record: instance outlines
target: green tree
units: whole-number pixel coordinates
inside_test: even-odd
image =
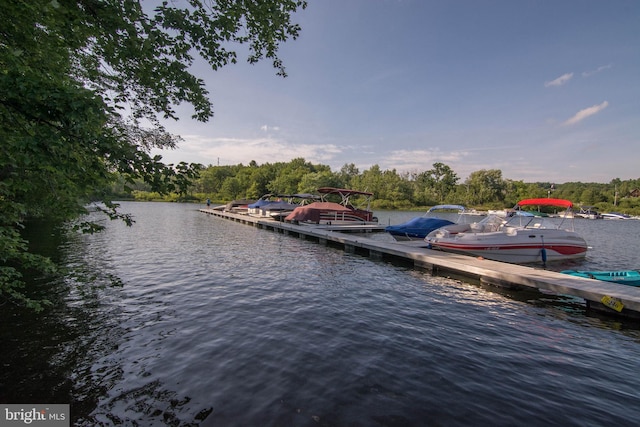
[[[450,167],[442,163],[437,162],[433,164],[433,169],[426,172],[430,178],[432,184],[435,190],[439,202],[443,202],[449,193],[454,190],[459,178]]]
[[[338,177],[330,171],[325,170],[320,172],[313,172],[305,174],[301,179],[298,185],[297,192],[300,193],[308,193],[312,194],[316,193],[317,189],[323,187],[338,187]]]
[[[317,172],[317,168],[311,163],[302,158],[296,158],[285,164],[279,164],[277,168],[277,175],[269,184],[269,191],[273,193],[290,194],[296,193],[300,182],[305,175],[309,173]]]
[[[396,170],[392,169],[393,170],[385,170],[382,174],[380,182],[379,195],[376,195],[377,206],[388,208],[392,208],[407,205],[407,201],[410,200],[412,195],[411,186],[408,182],[406,176],[398,174]]]
[[[223,184],[221,189],[221,193],[223,197],[229,200],[234,200],[239,198],[243,192],[243,188],[240,181],[237,177],[231,177],[226,179]]]
[[[196,191],[209,194],[218,193],[221,189],[225,179],[233,175],[231,168],[227,166],[211,166],[201,171],[199,177],[194,183]]]
[[[363,171],[359,176],[352,178],[352,185],[354,190],[365,191],[373,193],[376,198],[382,198],[382,187],[383,177],[382,179],[383,172],[378,164],[376,164],[371,166],[368,170]]]
[[[415,178],[416,189],[415,193],[418,201],[427,204],[431,204],[431,202],[442,203],[446,200],[448,195],[456,190],[456,185],[459,179],[453,170],[448,166],[437,161],[430,170],[417,174]]]
[[[17,0],[3,4],[0,12],[0,231],[0,297],[29,302],[22,291],[21,270],[39,266],[48,272],[52,264],[30,253],[19,231],[27,218],[42,217],[62,221],[75,218],[84,212],[84,205],[90,201],[105,201],[104,213],[131,223],[129,215],[119,213],[108,198],[107,189],[120,178],[130,185],[143,180],[153,191],[185,193],[202,166],[195,164],[164,165],[159,156],[150,156],[151,148],[174,148],[181,139],[167,133],[160,123],[161,118],[176,118],[175,105],[186,102],[193,106],[193,119],[207,121],[214,113],[204,81],[191,73],[191,66],[199,55],[215,70],[238,60],[233,47],[239,44],[249,45],[248,61],[270,60],[280,76],[287,75],[277,53],[280,43],[298,36],[301,27],[291,22],[291,14],[307,5],[301,0],[270,0],[247,2],[188,0],[183,8],[167,1],[147,13],[138,0]],[[80,223],[81,230],[90,232],[101,228],[96,224]]]
[[[483,170],[472,172],[467,179],[465,183],[469,188],[471,203],[479,205],[490,204],[501,206],[504,202],[506,183],[502,178],[502,174],[500,170],[493,169],[491,170]]]
[[[505,180],[506,193],[504,207],[513,207],[520,200],[530,198],[546,197],[547,193],[541,188],[541,186],[535,183],[525,183],[522,181]]]
[[[339,182],[338,186],[344,188],[352,188],[352,180],[359,175],[359,170],[353,162],[349,164],[344,164],[340,170],[339,175],[338,173],[339,178]]]
[[[247,192],[246,196],[251,199],[257,199],[264,195],[264,194],[268,193],[268,187],[269,183],[273,178],[273,174],[268,166],[260,167],[256,165],[255,167],[251,167],[249,177],[250,182],[250,186]]]
[[[591,188],[586,188],[580,195],[578,199],[577,199],[579,204],[583,205],[587,205],[591,206],[595,204],[598,200],[596,200],[596,197],[593,189]]]

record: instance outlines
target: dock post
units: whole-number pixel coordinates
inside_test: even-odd
[[[423,270],[425,270],[431,273],[435,272],[437,270],[437,266],[432,263],[424,261],[419,259],[415,259],[414,262],[414,267]]]
[[[369,252],[369,257],[373,260],[378,261],[382,261],[383,259],[383,254],[382,252],[370,249]]]

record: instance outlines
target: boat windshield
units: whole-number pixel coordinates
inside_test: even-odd
[[[570,217],[568,220],[564,217],[554,218],[537,216],[529,214],[523,212],[522,214],[516,214],[508,218],[505,226],[521,228],[552,229],[565,229],[573,232],[573,222]]]
[[[461,223],[472,222],[470,221],[466,221],[465,210],[464,206],[458,205],[436,205],[429,209],[423,216],[424,218],[428,218],[445,219],[455,223]]]
[[[486,217],[476,224],[481,225],[483,229],[489,229],[498,230],[500,226],[506,223],[505,218],[500,216],[491,214]]]
[[[542,228],[542,217],[537,217],[527,212],[521,211],[513,211],[508,213],[506,217],[498,215],[492,214],[489,215],[477,223],[479,227],[485,230],[492,230],[496,231],[501,228],[501,225],[520,228]]]

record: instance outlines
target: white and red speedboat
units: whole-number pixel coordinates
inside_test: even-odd
[[[522,208],[528,206],[544,206],[561,207],[571,212],[573,205],[569,200],[547,198],[523,199],[506,218],[492,214],[477,223],[467,224],[456,224],[440,228],[429,233],[425,238],[429,248],[481,257],[488,259],[518,264],[541,262],[543,264],[550,262],[584,258],[588,247],[586,241],[574,230],[571,216],[561,216],[561,218],[552,218],[537,216],[523,211]]]

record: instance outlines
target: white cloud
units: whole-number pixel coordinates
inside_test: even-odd
[[[573,72],[571,73],[567,73],[551,81],[544,82],[544,86],[547,87],[556,86],[560,86],[566,83],[570,80],[571,80],[574,74]]]
[[[340,155],[343,151],[339,146],[332,144],[297,144],[271,137],[251,138],[229,138],[223,137],[213,138],[200,135],[183,135],[184,140],[180,145],[179,150],[173,151],[165,150],[157,152],[163,156],[163,161],[169,163],[178,161],[197,162],[207,165],[212,164],[228,165],[241,164],[247,164],[254,159],[258,164],[284,162],[297,158],[302,158],[313,163],[320,163],[324,164]]]
[[[458,168],[462,163],[471,153],[463,150],[444,152],[437,148],[429,150],[420,149],[418,150],[393,150],[378,163],[382,169],[395,169],[399,172],[424,171],[432,169],[434,163],[439,162],[449,165],[455,170],[454,164]]]
[[[266,125],[264,125],[260,127],[261,130],[265,132],[274,131],[278,131],[281,129],[277,126],[273,126],[273,127]]]
[[[608,64],[608,65],[601,66],[594,70],[586,71],[582,73],[582,76],[585,77],[589,77],[591,76],[607,69],[611,69],[612,68],[612,64]]]
[[[565,125],[572,125],[577,123],[593,115],[598,113],[608,107],[609,104],[608,101],[604,101],[603,103],[589,107],[579,111],[572,117],[563,123]]]

